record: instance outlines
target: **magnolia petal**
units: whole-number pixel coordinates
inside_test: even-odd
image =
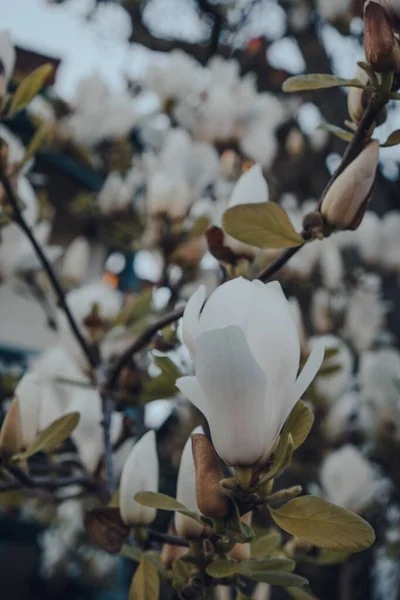
[[[209,423],[212,437],[216,450],[228,465],[253,465],[262,455],[266,437],[265,424],[267,420],[265,398],[267,383],[265,375],[251,353],[243,332],[237,325],[202,333],[196,340],[196,366],[197,378],[207,397],[208,414],[206,415]]]
[[[39,429],[39,417],[41,401],[41,379],[37,374],[28,372],[22,377],[15,390],[15,395],[18,397],[20,410],[22,437],[22,444],[23,448],[27,448],[35,439]]]
[[[185,308],[183,319],[183,339],[193,361],[195,357],[195,339],[198,333],[200,312],[205,300],[206,290],[205,286],[201,285],[191,296]]]
[[[245,332],[248,320],[252,318],[250,307],[259,289],[249,281],[242,277],[238,277],[217,288],[211,295],[205,305],[200,317],[198,334],[206,331],[225,327],[233,325],[238,325]]]
[[[262,170],[259,164],[256,164],[239,178],[238,182],[236,184],[229,202],[229,207],[231,207],[242,204],[248,204],[267,202],[269,197],[268,185],[262,174]]]
[[[293,391],[293,400],[292,407],[299,400],[312,382],[321,366],[324,359],[325,348],[325,344],[323,340],[316,343],[313,349],[295,383]]]
[[[208,404],[207,399],[202,388],[200,384],[195,376],[186,376],[180,378],[176,381],[176,385],[183,395],[187,397],[194,406],[207,418],[208,408]]]
[[[122,471],[120,486],[119,501],[121,516],[124,522],[129,526],[149,524],[156,517],[156,509],[143,506],[133,499],[137,492],[145,491],[158,492],[159,470],[159,466],[157,453],[155,432],[151,430],[144,435],[135,445],[131,451]]]

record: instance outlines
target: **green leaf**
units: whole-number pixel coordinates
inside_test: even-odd
[[[345,509],[332,504],[321,498],[312,496],[303,496],[292,500],[279,509],[269,509],[273,519],[282,529],[293,535],[304,539],[318,547],[336,551],[358,552],[364,550],[373,544],[375,537],[372,527],[359,516]]]
[[[150,492],[143,491],[136,494],[134,499],[140,504],[144,506],[155,508],[160,510],[173,511],[188,510],[184,505],[179,502],[174,498],[162,493]]]
[[[270,556],[273,552],[279,548],[282,540],[282,535],[276,531],[272,531],[271,533],[262,536],[257,539],[252,543],[251,550],[251,554],[253,558],[258,559],[264,558]]]
[[[282,432],[276,449],[274,452],[274,462],[270,470],[266,475],[262,477],[261,481],[264,482],[270,480],[275,477],[287,466],[291,459],[294,447],[293,439],[290,433],[285,434]]]
[[[13,97],[9,111],[7,116],[9,117],[26,106],[40,91],[53,71],[53,67],[49,64],[45,64],[36,69],[21,81]]]
[[[157,509],[176,512],[175,511],[190,517],[203,524],[204,524],[197,513],[191,511],[175,499],[165,494],[153,492],[148,492],[144,491],[136,494],[134,498],[139,504]]]
[[[143,557],[143,552],[140,548],[131,546],[125,544],[122,548],[120,554],[120,555],[133,561],[136,562],[140,563]]]
[[[147,379],[144,383],[142,391],[140,395],[140,402],[144,404],[153,400],[171,398],[177,394],[177,390],[174,379],[163,373],[156,377]]]
[[[260,560],[252,559],[244,561],[240,564],[240,568],[241,572],[247,571],[256,572],[261,571],[274,570],[293,571],[295,566],[295,562],[289,558],[283,557],[276,557],[274,558],[268,558]]]
[[[387,147],[394,146],[400,144],[400,130],[395,130],[397,131],[392,132],[387,139],[382,145],[381,143],[381,147]]]
[[[293,439],[294,450],[301,446],[308,436],[314,421],[314,416],[312,410],[301,400],[299,400],[292,410],[284,426],[282,433],[286,435],[290,433]]]
[[[201,217],[196,218],[194,222],[193,223],[192,228],[190,233],[194,236],[198,236],[203,235],[210,225],[210,221],[208,217],[206,216],[199,216]]]
[[[129,593],[129,600],[158,600],[159,596],[159,590],[160,584],[158,572],[156,566],[150,560],[143,558],[140,563],[133,577]]]
[[[178,378],[182,376],[182,374],[178,367],[171,361],[171,359],[165,356],[155,356],[154,359],[156,365],[160,368],[162,372],[170,378],[174,383]]]
[[[27,148],[23,159],[20,164],[20,168],[29,161],[36,153],[41,146],[49,137],[52,131],[52,126],[44,122],[42,125],[38,127]]]
[[[340,139],[344,141],[349,142],[351,141],[353,137],[353,133],[352,133],[334,125],[326,123],[322,123],[324,124],[319,125],[317,129],[319,129],[327,131],[331,133]]]
[[[237,239],[252,246],[265,249],[276,248],[296,247],[304,244],[304,240],[294,229],[289,218],[285,212],[278,204],[271,202],[234,206],[223,214],[223,228],[228,234]]]
[[[309,591],[302,588],[293,588],[289,587],[285,589],[294,600],[318,600],[318,598],[313,594]]]
[[[338,355],[340,349],[333,347],[329,348],[326,348],[324,354],[324,362]]]
[[[286,80],[283,85],[282,88],[284,92],[295,92],[309,90],[315,90],[334,87],[345,86],[364,88],[364,87],[358,79],[346,79],[327,74],[309,74],[307,75],[300,75],[291,77]]]
[[[263,572],[257,572],[247,573],[245,576],[255,581],[267,583],[271,585],[274,585],[286,587],[295,587],[307,585],[309,581],[305,578],[295,574],[282,571],[265,571]]]
[[[80,418],[79,412],[72,412],[61,417],[52,423],[40,433],[26,451],[14,457],[15,459],[24,460],[41,451],[47,451],[51,450],[67,439],[78,425]]]
[[[217,559],[209,565],[207,566],[206,570],[207,574],[215,578],[229,577],[235,575],[241,571],[241,564],[233,561],[221,559]]]

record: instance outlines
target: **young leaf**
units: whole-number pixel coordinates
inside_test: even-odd
[[[252,559],[243,561],[240,565],[241,572],[249,571],[254,572],[272,570],[294,571],[293,570],[295,566],[295,562],[289,558],[281,557],[274,558],[270,558],[259,560]]]
[[[372,527],[358,515],[332,504],[321,498],[312,496],[303,496],[292,500],[279,509],[269,509],[273,519],[282,529],[293,535],[304,539],[318,547],[336,551],[358,552],[364,550],[373,544],[375,537]]]
[[[149,560],[143,557],[133,577],[129,593],[129,600],[158,600],[159,596],[159,590],[160,584],[158,572],[156,566]]]
[[[286,80],[283,85],[282,88],[284,92],[295,92],[309,90],[315,90],[334,87],[347,86],[363,88],[364,87],[358,79],[346,79],[327,74],[310,74],[308,75],[300,75],[291,77]]]
[[[51,450],[69,437],[79,423],[80,416],[79,412],[72,412],[61,417],[52,423],[40,433],[26,451],[16,457],[19,460],[24,460],[41,451],[47,451]]]
[[[23,159],[20,164],[20,168],[30,160],[36,153],[40,147],[51,134],[52,128],[49,124],[43,123],[36,131],[27,148]]]
[[[178,367],[171,361],[171,359],[165,356],[156,356],[154,359],[156,365],[160,368],[162,372],[170,378],[175,383],[176,379],[182,376],[182,374]]]
[[[400,144],[400,130],[395,130],[397,131],[392,132],[387,139],[382,145],[381,143],[381,147],[387,147],[394,146]]]
[[[257,539],[252,543],[251,548],[251,553],[252,557],[256,559],[260,559],[265,558],[271,555],[281,544],[282,536],[278,531],[273,531],[270,533],[262,536]]]
[[[265,203],[234,206],[226,211],[223,216],[223,226],[225,231],[233,237],[243,242],[259,248],[267,249],[272,248],[281,248],[301,246],[304,242],[303,238],[295,231],[286,213],[279,205],[272,202]]]
[[[125,544],[122,548],[120,552],[120,556],[122,556],[131,560],[138,563],[142,560],[143,555],[143,551],[140,548],[132,546]]]
[[[274,585],[286,587],[294,587],[303,586],[308,584],[308,580],[301,576],[283,571],[266,571],[262,572],[258,572],[246,573],[246,577],[247,577],[255,581],[267,583],[271,585]]]
[[[233,561],[221,559],[217,559],[209,565],[206,569],[207,574],[215,578],[229,577],[238,573],[241,571],[241,564]]]
[[[172,511],[188,510],[184,505],[179,502],[174,498],[162,493],[150,492],[143,491],[136,494],[134,499],[140,504],[161,510]]]
[[[46,64],[39,67],[22,80],[17,89],[12,100],[9,112],[7,116],[9,117],[26,106],[40,91],[53,71],[53,67],[49,64]]]
[[[290,433],[293,439],[294,449],[297,449],[306,439],[312,427],[314,420],[314,416],[312,410],[304,404],[303,400],[299,400],[292,410],[284,426],[282,433],[286,434]]]
[[[353,133],[352,133],[334,125],[326,123],[322,123],[324,124],[319,125],[317,129],[319,129],[327,131],[331,133],[340,139],[344,141],[349,142],[351,141],[353,137]]]

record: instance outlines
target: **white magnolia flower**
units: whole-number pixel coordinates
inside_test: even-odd
[[[199,513],[196,496],[196,478],[194,462],[192,450],[192,444],[191,437],[189,436],[182,453],[178,475],[176,499],[190,510]],[[175,514],[174,521],[177,534],[185,539],[190,538],[194,538],[200,536],[205,526],[203,526],[191,518],[176,512]],[[203,428],[200,426],[192,430],[192,434],[204,434]]]
[[[375,417],[370,405],[365,400],[363,396],[354,391],[350,391],[343,394],[330,408],[327,416],[324,422],[324,431],[327,438],[330,442],[340,441],[347,438],[353,432],[363,433],[369,437],[375,432],[376,426]]]
[[[384,326],[384,317],[386,311],[380,296],[380,281],[373,280],[360,285],[354,290],[350,296],[344,328],[345,337],[350,340],[353,346],[359,354],[370,349]]]
[[[324,362],[325,367],[336,366],[340,367],[339,370],[329,374],[319,376],[315,381],[315,386],[318,392],[332,402],[339,398],[345,390],[349,388],[351,382],[354,362],[353,356],[347,345],[339,338],[333,335],[327,335],[323,336],[313,336],[309,341],[311,349],[322,343],[327,350],[332,349],[337,350],[336,354]]]
[[[159,480],[159,468],[156,444],[156,437],[154,431],[150,430],[134,446],[123,468],[121,478],[119,499],[121,516],[124,522],[130,526],[150,524],[154,519],[156,515],[156,509],[143,506],[134,500],[134,496],[139,492],[144,491],[158,492]]]
[[[81,236],[74,239],[70,244],[66,250],[63,259],[61,272],[63,277],[76,283],[81,283],[86,276],[89,264],[90,254],[90,248],[89,243],[85,237]]]
[[[400,393],[397,385],[400,375],[400,353],[393,348],[383,348],[378,350],[366,352],[361,356],[358,375],[360,390],[374,410],[378,422],[383,422],[394,423],[400,427]]]
[[[184,313],[183,328],[184,339],[196,367],[196,376],[179,378],[176,385],[205,416],[209,422],[214,445],[221,458],[229,465],[250,465],[264,462],[272,451],[281,428],[293,407],[306,390],[318,371],[324,357],[324,343],[316,345],[299,377],[297,378],[300,356],[299,337],[290,307],[278,282],[263,284],[259,281],[250,282],[241,277],[222,285],[213,293],[200,314],[205,297],[205,287],[199,288],[189,301]]]
[[[26,373],[19,382],[14,393],[18,398],[20,410],[22,441],[22,447],[27,448],[34,440],[39,430],[39,416],[41,400],[41,379],[37,374],[31,373]]]
[[[351,0],[337,0],[333,3],[332,0],[318,0],[317,7],[318,5],[318,10],[324,19],[331,22],[334,22],[342,17],[348,13],[351,7]]]
[[[2,30],[0,33],[0,61],[2,69],[4,79],[4,83],[0,91],[2,95],[6,90],[9,79],[10,80],[12,73],[14,69],[16,54],[15,49],[11,41],[10,34],[8,30]]]
[[[362,512],[376,499],[378,495],[383,489],[383,481],[379,480],[370,464],[363,456],[357,448],[351,445],[346,445],[340,449],[331,453],[324,461],[321,468],[320,480],[325,494],[328,500],[338,505],[358,513]]]
[[[105,214],[109,214],[115,212],[126,209],[129,205],[132,197],[130,193],[130,190],[119,173],[111,172],[108,176],[98,196],[99,209]]]
[[[318,288],[313,293],[311,301],[311,319],[314,330],[321,334],[329,333],[332,329],[331,302],[331,296],[329,291],[324,288]]]

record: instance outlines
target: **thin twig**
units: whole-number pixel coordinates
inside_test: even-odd
[[[17,477],[18,480],[0,484],[0,493],[14,490],[40,488],[52,491],[62,488],[75,485],[79,485],[91,490],[97,489],[97,484],[86,476],[58,477],[50,477],[44,476],[32,478],[27,475],[26,478],[21,478]],[[15,471],[12,475],[16,476]]]
[[[159,532],[149,529],[148,531],[149,539],[152,541],[157,541],[159,542],[182,547],[189,547],[189,542],[181,538],[181,537],[163,533]]]
[[[53,269],[31,229],[26,222],[20,210],[18,202],[8,178],[4,173],[0,171],[0,180],[7,194],[9,201],[14,213],[14,220],[26,235],[30,241],[42,266],[48,276],[60,304],[65,314],[71,328],[89,363],[94,369],[97,365],[96,361],[71,312],[67,304],[64,291],[55,274]]]
[[[107,378],[106,389],[113,390],[116,386],[121,371],[130,360],[133,355],[143,349],[152,339],[160,329],[180,319],[183,316],[184,306],[166,314],[145,329],[145,330],[121,355]]]

